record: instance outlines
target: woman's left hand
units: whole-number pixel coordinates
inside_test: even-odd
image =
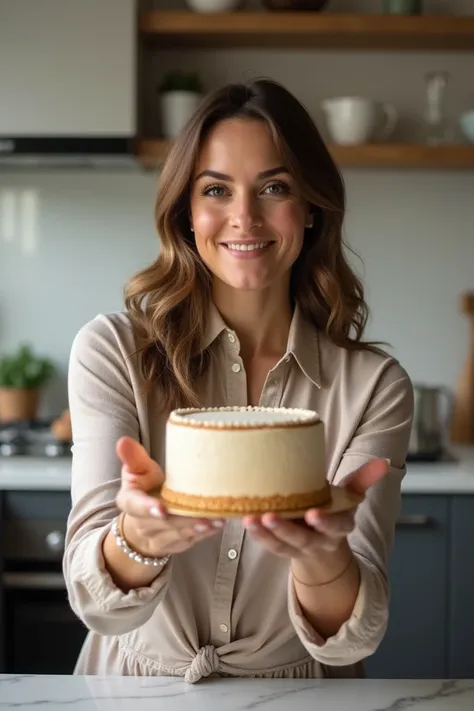
[[[293,558],[312,558],[317,557],[320,551],[330,552],[337,550],[353,529],[356,508],[343,513],[325,514],[317,509],[309,509],[306,513],[304,518],[305,526],[292,520],[282,518],[273,512],[259,516],[247,516],[243,518],[243,523],[249,534],[269,551],[279,556]],[[386,459],[372,459],[344,479],[343,486],[348,489],[362,494],[387,473],[389,466]]]

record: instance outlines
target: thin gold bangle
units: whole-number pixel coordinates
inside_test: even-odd
[[[308,587],[322,587],[327,586],[337,581],[344,576],[351,566],[355,559],[352,553],[351,556],[347,564],[342,571],[335,577],[328,581],[321,583],[307,583],[300,580],[295,576],[293,569],[292,570],[292,576],[295,582],[303,586]]]

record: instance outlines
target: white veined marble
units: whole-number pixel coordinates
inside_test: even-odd
[[[380,681],[376,680],[274,680],[208,679],[193,685],[186,684],[182,678],[158,677],[118,677],[114,678],[69,676],[0,676],[0,711],[39,709],[51,711],[158,711],[213,711],[287,711],[291,709],[303,711],[471,711],[474,707],[474,681],[408,680]]]

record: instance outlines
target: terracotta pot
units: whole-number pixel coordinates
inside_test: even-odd
[[[7,422],[11,422],[17,420],[34,419],[37,412],[39,400],[39,390],[28,390],[12,388],[0,388],[0,421]]]

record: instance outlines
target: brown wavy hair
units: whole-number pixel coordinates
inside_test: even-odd
[[[136,337],[138,363],[146,388],[159,387],[164,409],[185,406],[198,406],[197,384],[209,366],[210,354],[200,348],[207,321],[211,296],[211,275],[198,255],[189,221],[190,187],[200,147],[211,129],[222,120],[239,117],[263,121],[269,129],[286,167],[298,182],[304,198],[310,203],[314,219],[313,227],[306,229],[302,250],[291,271],[291,296],[293,303],[297,302],[304,317],[325,333],[333,343],[346,349],[373,348],[372,344],[362,340],[368,316],[363,286],[345,258],[342,230],[346,202],[343,179],[309,114],[293,95],[277,82],[261,78],[246,84],[229,84],[204,98],[200,106],[173,144],[160,175],[155,212],[157,231],[161,241],[159,255],[154,263],[131,278],[125,288],[125,303]]]

